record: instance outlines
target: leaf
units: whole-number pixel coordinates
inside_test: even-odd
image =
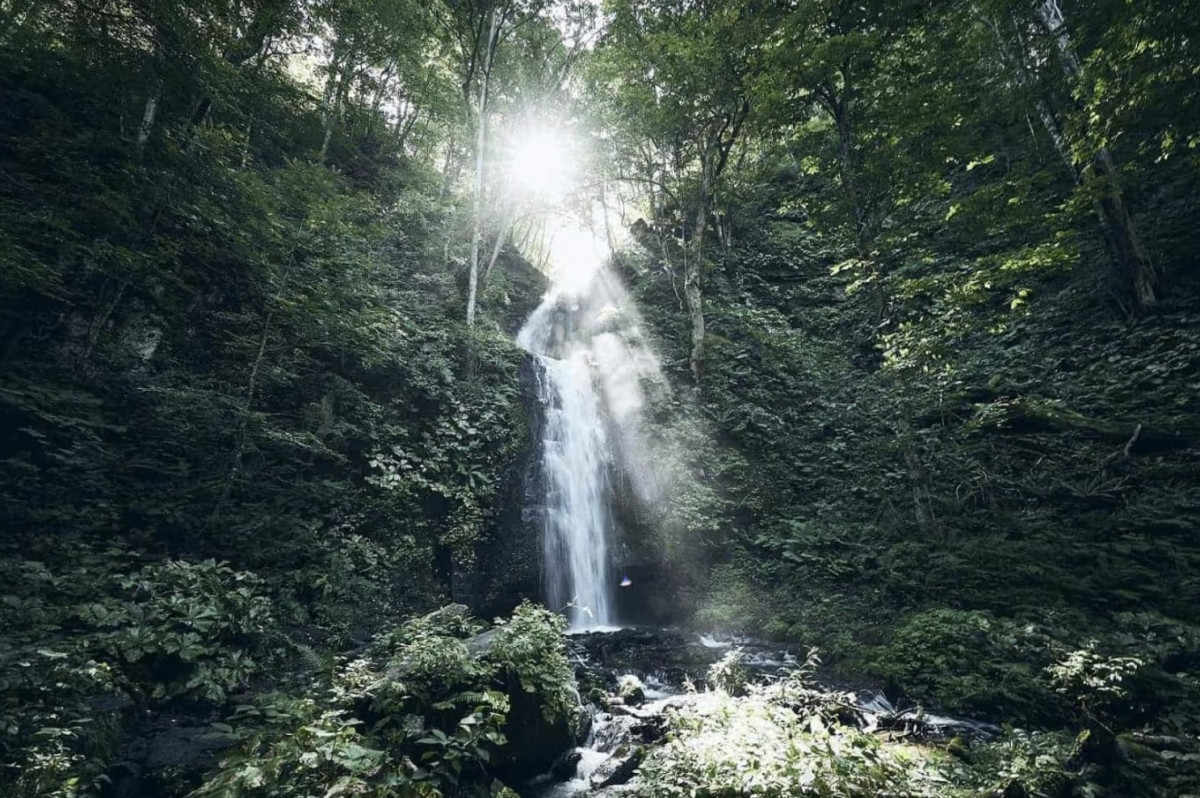
[[[334,783],[325,794],[323,798],[336,798],[336,796],[344,795],[351,787],[359,783],[358,779],[352,776],[343,776]]]

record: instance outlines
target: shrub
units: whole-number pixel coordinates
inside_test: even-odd
[[[720,691],[698,695],[693,703],[670,715],[668,742],[650,751],[641,767],[640,795],[700,798],[738,795],[863,798],[886,794],[892,796],[937,795],[923,784],[928,764],[899,749],[884,748],[879,739],[845,727],[829,724],[818,714],[803,716],[771,701],[760,692],[738,699]]]
[[[560,723],[573,716],[574,698],[572,673],[565,655],[561,619],[531,605],[521,605],[511,619],[480,635],[481,624],[456,605],[411,621],[379,637],[361,656],[338,664],[329,683],[300,698],[283,695],[266,696],[254,705],[239,707],[220,730],[240,743],[196,791],[195,796],[268,795],[282,798],[349,795],[386,796],[488,795],[489,768],[502,760],[519,697],[530,695],[537,717]]]
[[[1039,719],[1061,717],[1064,709],[1042,669],[1049,663],[1051,641],[1030,627],[1022,627],[986,612],[939,609],[911,614],[898,625],[889,643],[877,649],[870,667],[873,672],[901,686],[913,699],[930,703],[940,709],[976,716]]]

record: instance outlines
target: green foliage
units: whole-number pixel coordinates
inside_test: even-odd
[[[1051,642],[1031,627],[1023,627],[985,612],[938,609],[914,614],[901,620],[888,644],[879,651],[873,670],[880,675],[904,686],[916,700],[971,716],[1008,717],[1026,719],[1053,718],[1057,709],[1051,685],[1041,672]]]
[[[883,794],[902,796],[937,796],[926,753],[882,746],[878,739],[849,728],[828,724],[819,714],[802,715],[776,703],[763,693],[736,700],[722,691],[700,695],[694,703],[671,715],[668,742],[651,750],[640,769],[642,783],[639,794],[649,796],[872,796]]]
[[[1057,691],[1073,699],[1089,718],[1096,719],[1098,715],[1108,715],[1115,704],[1127,698],[1129,691],[1124,683],[1147,664],[1143,659],[1136,657],[1107,657],[1097,653],[1094,642],[1087,647],[1072,651],[1048,667],[1051,681]]]
[[[297,796],[354,794],[376,796],[488,795],[489,767],[503,763],[513,695],[533,691],[540,712],[550,720],[563,719],[574,707],[565,705],[563,693],[573,685],[572,672],[565,658],[561,618],[524,604],[509,620],[480,635],[482,626],[460,607],[451,607],[411,621],[377,638],[364,656],[339,662],[329,682],[310,686],[307,697],[272,694],[251,705],[239,706],[219,729],[237,743],[237,750],[223,759],[218,770],[207,777],[194,796],[247,795]]]
[[[959,754],[968,761],[955,768],[956,776],[978,791],[989,791],[1003,795],[1003,791],[1019,789],[1032,798],[1054,798],[1070,788],[1076,774],[1068,766],[1072,750],[1072,740],[1069,734],[1008,730],[1000,740],[970,747]]]
[[[0,638],[0,792],[24,795],[87,793],[131,735],[174,711],[200,724],[251,692],[331,679],[337,652],[358,648],[392,619],[437,605],[495,535],[529,444],[519,372],[526,359],[504,332],[541,293],[543,277],[513,252],[501,262],[505,305],[487,303],[474,332],[465,327],[454,256],[461,247],[459,187],[433,167],[462,131],[458,88],[445,59],[426,59],[423,46],[443,53],[430,8],[410,2],[305,5],[291,2],[173,4],[174,3],[4,4],[0,35],[0,170],[8,177],[0,188],[0,421],[7,433],[0,445],[0,600],[5,620]],[[340,751],[355,741],[332,706],[292,711],[307,748],[318,733],[333,733]],[[176,780],[146,772],[149,790],[169,791],[197,778],[198,750]],[[419,469],[395,486],[377,455],[409,458]],[[318,38],[334,57],[325,65],[298,53]],[[322,761],[320,778],[349,765],[340,755]]]
[[[821,646],[833,667],[850,675],[872,670],[924,705],[1037,723],[1083,722],[1077,702],[1056,691],[1046,667],[1096,639],[1101,658],[1143,660],[1115,725],[1179,729],[1173,706],[1190,706],[1197,582],[1191,578],[1200,503],[1190,465],[1197,438],[1195,392],[1194,282],[1186,276],[1196,237],[1174,221],[1192,207],[1194,196],[1179,138],[1169,140],[1170,157],[1155,163],[1171,115],[1193,120],[1195,103],[1147,84],[1120,99],[1107,91],[1161,73],[1173,87],[1175,68],[1143,61],[1145,47],[1176,51],[1187,35],[1164,23],[1177,13],[1160,2],[1141,9],[1109,3],[1095,16],[1065,8],[1070,45],[1084,66],[1074,74],[1034,9],[987,3],[968,9],[903,3],[817,4],[745,23],[745,30],[765,28],[762,68],[753,81],[754,117],[708,226],[726,246],[711,250],[704,271],[708,351],[699,395],[663,415],[702,442],[677,494],[687,528],[659,550],[699,553],[686,603],[696,624]],[[627,274],[672,378],[682,385],[689,342],[668,256],[655,236],[678,236],[678,213],[664,194],[648,205]],[[1159,308],[1138,315],[1116,249],[1113,203],[1120,199],[1162,279]],[[1101,85],[1107,107],[1138,108],[1115,127],[1093,113]],[[646,135],[638,118],[622,133]],[[1114,63],[1142,65],[1116,77]],[[1117,166],[1105,174],[1103,146]],[[654,158],[635,164],[656,175]]]
[[[712,688],[731,696],[743,694],[749,680],[750,673],[743,663],[744,653],[740,648],[733,648],[709,668],[708,675],[708,683]]]
[[[1150,776],[1112,783],[1183,793],[1191,751],[1174,741],[1199,719],[1200,487],[1195,478],[1200,359],[1194,278],[1198,117],[1195,3],[1100,2],[1049,27],[1032,4],[621,2],[594,48],[572,49],[539,2],[503,3],[507,34],[495,60],[493,112],[514,115],[582,56],[606,178],[643,189],[646,219],[634,227],[648,252],[621,258],[670,379],[688,383],[692,327],[679,292],[680,266],[703,291],[708,353],[695,391],[653,397],[654,443],[672,490],[656,507],[624,513],[630,553],[670,574],[670,599],[703,623],[823,646],[835,667],[887,677],[920,701],[966,712],[1088,726],[1077,760],[1139,734],[1177,748],[1136,756]],[[461,323],[468,206],[464,183],[488,4],[105,1],[4,3],[0,31],[0,495],[0,791],[66,796],[94,790],[135,716],[153,718],[171,706],[227,715],[240,749],[203,789],[285,794],[426,794],[473,789],[512,729],[570,719],[576,704],[555,620],[525,606],[477,652],[479,625],[461,615],[416,623],[363,647],[394,618],[437,605],[488,562],[530,442],[519,380],[525,357],[507,335],[540,290],[539,276],[507,247],[472,330]],[[911,790],[897,753],[764,700],[741,712],[713,696],[712,713],[679,722],[705,742],[650,765],[680,790],[741,789],[735,758],[756,756],[747,746],[716,750],[722,732],[759,727],[786,752],[757,786],[782,792]],[[1032,732],[979,750],[985,789],[1053,794],[1067,777],[1063,737]],[[570,3],[561,17],[586,24],[593,6]],[[284,693],[229,707],[269,682]],[[320,41],[319,58],[291,54]]]
[[[35,795],[69,795],[90,785],[101,773],[123,736],[121,709],[183,698],[222,704],[231,690],[243,689],[263,667],[252,657],[271,654],[268,644],[276,630],[262,583],[255,576],[212,561],[194,563],[171,561],[146,566],[125,577],[113,571],[129,556],[118,550],[109,550],[86,558],[74,568],[53,572],[40,562],[9,561],[4,568],[9,593],[3,597],[11,622],[0,650],[0,750],[12,764],[0,774],[0,785],[11,779],[14,788]]]
[[[117,579],[117,585],[131,596],[132,601],[96,602],[78,608],[79,620],[99,630],[113,630],[99,633],[97,643],[106,654],[120,660],[131,684],[153,684],[151,698],[157,700],[187,696],[221,703],[232,688],[246,685],[258,667],[248,654],[263,647],[268,630],[274,625],[268,600],[259,593],[264,588],[259,577],[210,560],[195,564],[175,561],[149,566],[129,577]]]
[[[576,721],[581,710],[580,700],[575,685],[573,670],[567,658],[563,637],[566,626],[565,618],[526,601],[515,609],[510,620],[501,626],[486,658],[498,664],[517,680],[522,691],[536,696],[546,720],[552,722],[558,719]]]

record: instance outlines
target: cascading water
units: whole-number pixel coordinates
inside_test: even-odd
[[[546,601],[553,610],[566,611],[572,630],[612,627],[618,623],[614,595],[621,578],[615,570],[609,475],[615,470],[641,475],[635,482],[643,492],[658,484],[657,476],[646,465],[639,429],[643,384],[657,382],[665,386],[657,363],[643,342],[636,313],[629,307],[623,288],[594,250],[577,246],[557,266],[549,293],[518,334],[518,342],[538,359],[540,400],[546,409],[542,448],[545,526],[543,542]]]
[[[547,491],[547,521],[543,546],[547,572],[547,599],[553,609],[568,608],[572,628],[614,625],[608,544],[609,522],[606,504],[605,471],[609,455],[587,350],[578,347],[561,359],[539,355],[541,399],[546,408],[544,462]]]

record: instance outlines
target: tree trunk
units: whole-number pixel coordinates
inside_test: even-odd
[[[702,169],[701,190],[690,242],[690,251],[685,261],[684,291],[691,325],[692,347],[690,357],[690,365],[696,390],[700,390],[705,331],[705,320],[703,314],[702,276],[704,235],[711,204],[712,175],[711,150],[703,158]]]
[[[320,163],[326,163],[328,156],[328,151],[335,123],[341,111],[350,82],[348,73],[343,72],[337,80],[337,86],[332,101],[332,105],[325,117],[325,125],[323,139],[320,154]]]
[[[484,149],[486,145],[487,129],[487,119],[492,59],[498,25],[498,18],[494,7],[491,16],[487,46],[484,52],[484,61],[480,76],[475,163],[472,243],[469,267],[467,317],[467,323],[469,327],[473,326],[475,321],[479,278],[480,256],[483,228],[483,194],[486,163]]]
[[[93,351],[110,319],[115,312],[132,280],[132,276],[126,276],[119,281],[117,290],[114,297],[100,313],[96,315],[88,329],[87,340],[85,348],[80,359],[85,364],[89,361]]]
[[[154,60],[156,74],[153,81],[145,102],[141,119],[138,129],[135,145],[135,157],[140,161],[144,154],[145,149],[153,132],[164,87],[164,78],[163,73],[165,57],[161,45],[156,45]]]
[[[908,474],[912,495],[914,518],[918,526],[923,529],[927,528],[932,519],[928,504],[929,489],[927,476],[919,455],[914,445],[915,437],[907,411],[902,411],[900,423],[903,445],[903,457]]]
[[[240,477],[247,446],[248,428],[258,390],[259,379],[273,327],[275,308],[286,290],[291,272],[296,263],[296,248],[294,247],[283,270],[277,289],[267,300],[267,309],[255,355],[247,381],[245,397],[243,401],[229,469],[213,509],[206,523],[206,527],[215,524],[219,519],[232,493],[234,485]],[[299,232],[303,233],[306,222],[300,226]]]
[[[1113,262],[1118,291],[1128,296],[1136,308],[1143,309],[1157,303],[1158,273],[1142,243],[1122,195],[1119,170],[1109,149],[1101,145],[1091,157],[1090,166],[1098,177],[1106,183],[1104,195],[1094,203]],[[1058,0],[1043,0],[1039,10],[1040,19],[1047,32],[1053,39],[1061,57],[1063,74],[1070,80],[1078,82],[1087,91],[1083,78],[1083,67],[1073,49],[1068,28]],[[1081,182],[1085,169],[1081,169],[1069,157],[1077,182]],[[1059,141],[1062,135],[1059,131],[1055,142],[1061,153],[1063,148]],[[1043,123],[1053,116],[1043,111]],[[1047,124],[1047,128],[1054,137],[1057,132]]]
[[[510,222],[504,224],[498,233],[487,264],[482,275],[482,281],[485,285],[492,270],[497,262],[512,223]]]
[[[1106,230],[1106,236],[1117,271],[1117,281],[1122,290],[1128,293],[1136,308],[1145,309],[1157,303],[1159,276],[1141,241],[1122,195],[1117,170],[1111,154],[1107,148],[1101,148],[1094,158],[1093,166],[1098,176],[1108,181],[1109,187],[1104,196],[1096,202],[1097,209]]]
[[[843,96],[836,104],[834,110],[834,119],[839,138],[839,157],[843,189],[850,204],[855,226],[855,246],[860,259],[867,260],[869,256],[866,215],[858,192],[853,155],[853,137],[847,99]]]
[[[833,85],[827,86],[824,91],[825,101],[833,118],[838,132],[839,148],[839,164],[844,192],[852,214],[855,233],[855,249],[864,270],[864,277],[868,280],[876,324],[881,323],[886,313],[887,299],[881,275],[872,257],[872,240],[867,209],[859,190],[853,146],[853,129],[851,117],[850,67],[845,63],[842,67],[843,85],[840,96]]]
[[[321,107],[321,118],[323,129],[323,137],[319,160],[322,165],[326,162],[341,93],[341,85],[343,78],[342,64],[346,56],[340,42],[334,45],[334,53],[329,66],[329,71],[323,93]]]

